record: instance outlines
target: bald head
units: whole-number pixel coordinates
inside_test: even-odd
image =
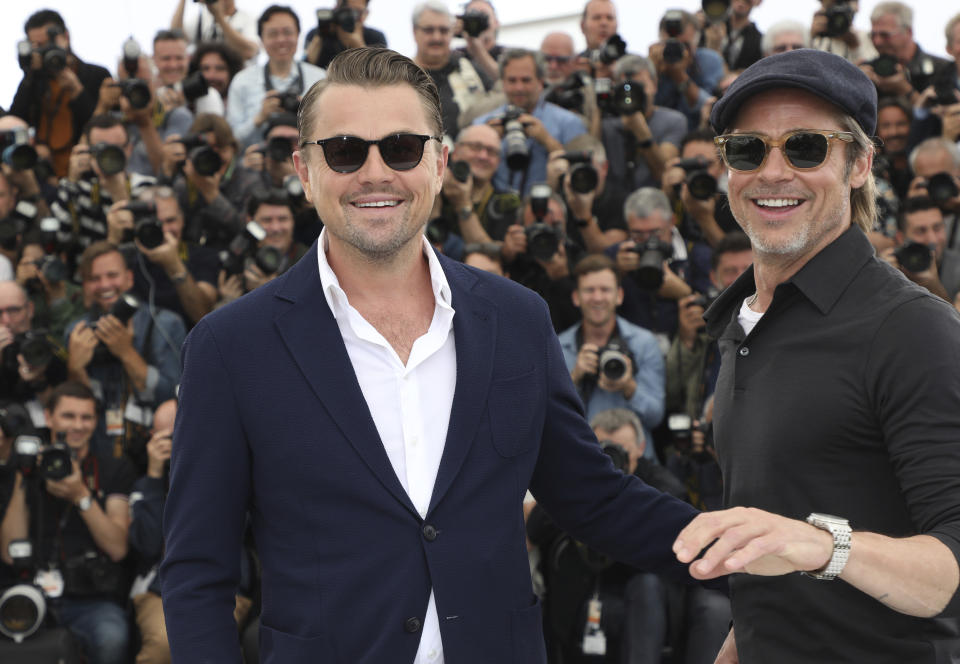
[[[0,326],[5,327],[14,335],[23,333],[30,330],[33,313],[33,304],[29,300],[26,292],[18,283],[12,280],[0,281]]]
[[[540,51],[546,62],[546,74],[545,79],[548,84],[554,85],[560,83],[574,71],[575,57],[574,42],[572,36],[564,32],[552,32],[545,36],[541,44]]]
[[[20,118],[14,115],[7,115],[0,118],[0,131],[9,131],[17,129],[28,129],[29,126],[27,122]]]

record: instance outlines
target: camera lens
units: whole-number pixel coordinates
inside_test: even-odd
[[[269,246],[265,246],[258,249],[255,255],[255,263],[262,273],[266,275],[273,274],[279,271],[283,265],[284,257],[280,250],[275,247]]]
[[[209,87],[207,83],[200,72],[198,70],[184,79],[182,83],[182,91],[185,98],[188,102],[192,102],[206,95]]]
[[[917,273],[925,271],[931,266],[933,258],[933,253],[929,246],[919,243],[910,241],[903,245],[895,251],[895,256],[902,267],[908,272]]]
[[[4,163],[19,171],[28,170],[34,168],[38,161],[38,154],[33,146],[26,144],[18,144],[6,147],[3,151],[2,158]]]
[[[717,192],[717,180],[705,171],[695,171],[688,174],[686,181],[689,190],[692,197],[698,200],[708,200]]]
[[[219,171],[223,164],[221,157],[212,147],[204,145],[193,149],[189,154],[189,159],[193,165],[195,171],[202,176],[210,176]]]
[[[94,146],[93,150],[97,164],[104,175],[111,176],[121,172],[126,168],[126,156],[122,149],[118,146],[111,144],[101,143]]]
[[[138,79],[130,79],[124,83],[122,91],[123,96],[127,98],[132,108],[139,110],[147,107],[150,103],[151,95],[149,87],[145,81]]]
[[[941,206],[952,198],[958,195],[958,189],[951,175],[946,172],[940,172],[928,178],[927,186],[927,190],[930,197],[937,205]]]
[[[893,56],[887,55],[880,55],[870,63],[878,76],[883,77],[893,76],[896,72],[897,60]]]
[[[663,50],[663,58],[666,63],[673,64],[678,62],[683,59],[685,52],[685,45],[677,39],[671,38],[666,41]]]
[[[599,180],[598,171],[590,164],[580,163],[572,166],[569,173],[571,189],[575,192],[583,194],[591,192],[597,187]]]
[[[458,181],[462,183],[466,183],[470,176],[471,172],[469,164],[465,161],[461,160],[455,160],[450,165],[451,175]]]
[[[135,230],[135,237],[143,246],[149,249],[153,249],[164,243],[164,236],[161,223],[155,219],[145,219],[138,224]]]

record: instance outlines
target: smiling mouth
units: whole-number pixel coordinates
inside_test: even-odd
[[[385,201],[359,202],[352,203],[353,206],[363,209],[376,208],[391,208],[399,206],[402,201],[396,200],[389,200]]]
[[[762,199],[753,199],[753,203],[760,208],[778,211],[783,211],[793,209],[801,205],[804,201],[800,199],[792,198],[764,198]]]

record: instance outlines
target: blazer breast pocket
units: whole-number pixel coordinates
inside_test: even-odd
[[[516,376],[492,380],[488,402],[488,412],[494,446],[500,455],[508,458],[522,454],[536,448],[539,444],[542,432],[545,407],[545,389],[541,373],[534,367]]]
[[[331,663],[336,661],[335,656],[329,643],[325,636],[309,637],[301,637],[268,627],[261,622],[259,630],[261,658],[264,664],[317,664],[318,662]]]

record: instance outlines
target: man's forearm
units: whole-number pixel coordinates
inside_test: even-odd
[[[13,540],[26,538],[28,534],[28,514],[25,497],[25,485],[19,473],[15,477],[14,488],[0,527],[0,559],[7,564],[12,564],[12,560],[9,556],[8,545]]]
[[[122,560],[127,555],[127,529],[120,526],[111,519],[101,508],[98,502],[94,500],[86,511],[80,512],[82,518],[98,548],[103,551],[115,562]]]
[[[183,30],[183,21],[185,6],[185,0],[179,0],[171,21],[171,30]]]
[[[922,535],[899,539],[868,532],[853,532],[849,558],[840,578],[894,610],[911,616],[932,617],[942,612],[956,592],[960,581],[960,571],[956,558],[948,547],[934,537]]]
[[[246,38],[231,25],[228,20],[224,19],[220,24],[226,44],[238,52],[244,61],[248,60],[256,56],[259,50],[256,43]]]
[[[183,268],[183,273],[170,276],[174,280],[175,288],[184,310],[188,317],[195,323],[213,309],[214,299],[207,295],[186,268]],[[182,281],[176,281],[173,277],[182,277]]]
[[[135,349],[131,348],[120,357],[121,362],[128,377],[136,390],[140,391],[145,390],[148,366],[146,362]]]
[[[143,142],[154,174],[158,175],[162,173],[162,167],[164,158],[163,151],[163,143],[152,120],[141,125],[138,125]]]

